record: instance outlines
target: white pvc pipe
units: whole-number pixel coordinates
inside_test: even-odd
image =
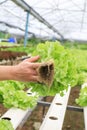
[[[27,109],[27,110],[18,109],[18,108],[11,108],[11,109],[9,109],[1,118],[1,120],[3,117],[4,119],[9,119],[11,121],[12,124],[14,129],[16,130],[18,126],[22,127],[24,123],[26,122],[27,119],[33,110],[35,109],[36,106],[33,109]],[[36,93],[33,93],[31,92],[31,89],[28,90],[27,93],[30,93],[30,96],[34,96]],[[41,98],[38,99],[38,100],[41,100]],[[29,94],[28,94],[29,95]]]
[[[55,96],[49,109],[43,122],[40,128],[40,130],[62,130],[63,123],[66,110],[69,96],[70,92],[70,87],[67,92],[63,97],[58,94]]]
[[[14,129],[16,129],[19,125],[23,125],[31,113],[33,111],[29,109],[25,111],[20,109],[14,108],[12,108],[8,110],[1,118],[6,118],[10,119],[10,120],[12,124]]]
[[[84,118],[85,130],[87,130],[87,107],[84,107],[83,110],[84,114]],[[82,88],[87,87],[87,83],[84,83],[82,86]]]

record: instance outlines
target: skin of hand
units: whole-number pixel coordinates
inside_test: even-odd
[[[37,69],[40,65],[42,63],[35,62],[41,57],[37,56],[33,56],[35,57],[32,57],[23,61],[17,65],[11,66],[0,66],[0,80],[14,80],[26,82],[38,82],[39,78],[36,69],[37,71]]]

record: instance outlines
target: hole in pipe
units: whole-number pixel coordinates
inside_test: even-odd
[[[50,116],[49,119],[54,120],[58,120],[58,118],[53,116]]]
[[[8,117],[4,117],[2,119],[6,120],[10,120],[12,119]]]
[[[32,95],[32,93],[27,93],[28,95]]]
[[[57,105],[62,105],[62,103],[54,103]]]

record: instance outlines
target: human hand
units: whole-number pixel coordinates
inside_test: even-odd
[[[23,61],[17,65],[13,66],[13,72],[12,70],[13,76],[13,80],[15,80],[27,82],[38,82],[39,79],[37,71],[36,72],[37,69],[40,65],[40,63],[36,62],[40,57],[38,56],[34,56],[36,57],[32,57]]]

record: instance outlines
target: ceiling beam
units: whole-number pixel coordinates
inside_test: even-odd
[[[0,21],[0,24],[4,24],[8,27],[21,30],[21,31],[25,32],[25,29],[22,29],[22,28],[8,23],[3,21]],[[33,36],[35,35],[31,32],[28,32],[28,33],[33,35]]]
[[[11,0],[19,6],[23,8],[23,9],[27,11],[37,19],[44,24],[49,28],[52,30],[53,30],[53,32],[57,33],[63,41],[64,38],[63,35],[52,25],[47,21],[37,12],[23,0]]]

